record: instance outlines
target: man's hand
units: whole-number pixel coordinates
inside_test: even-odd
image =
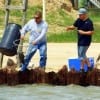
[[[34,41],[32,41],[32,44],[35,45],[37,43]]]
[[[77,31],[81,34],[84,34],[84,31],[83,30],[79,30]]]
[[[22,35],[21,35],[20,39],[23,40],[24,40],[24,37],[26,36]]]
[[[67,26],[66,31],[69,31],[71,29],[68,27]]]
[[[73,30],[76,28],[72,25],[73,26],[70,26],[66,27],[66,31]]]

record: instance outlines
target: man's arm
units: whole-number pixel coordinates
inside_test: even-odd
[[[72,30],[74,30],[76,27],[73,25],[69,26],[66,28],[67,31]]]
[[[85,35],[91,35],[95,32],[93,31],[88,31],[78,30],[79,33]]]
[[[23,28],[22,28],[20,32],[21,32],[21,37],[19,38],[24,39],[25,35],[30,29],[29,30],[29,25],[31,21],[29,21],[29,22],[25,24]]]

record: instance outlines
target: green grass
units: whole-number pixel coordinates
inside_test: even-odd
[[[52,34],[48,33],[47,38],[48,42],[54,42],[58,43],[61,42],[59,43],[68,42],[76,42],[77,40],[77,35],[75,31],[71,31],[67,32],[63,32],[58,34],[54,34],[50,33]]]
[[[95,28],[93,38],[93,42],[100,42],[100,25],[95,25],[94,30]]]
[[[28,20],[34,17],[34,13],[38,10],[42,11],[42,7],[40,6],[30,6],[32,7],[28,7],[27,12],[27,20]]]
[[[76,42],[77,40],[77,32],[75,31],[68,31],[68,32],[54,33],[47,33],[47,36],[48,42],[55,42],[59,43],[60,41],[60,43],[65,42]],[[99,43],[100,41],[100,25],[94,25],[94,30],[95,28],[92,41],[96,43]]]
[[[65,11],[61,9],[56,10],[58,11],[53,11],[49,13],[47,13],[46,19],[49,24],[55,24],[59,26],[64,26],[69,25],[73,22],[73,18],[71,16],[67,15]]]
[[[0,10],[0,25],[1,27],[4,21],[4,17],[5,13],[4,10]]]
[[[17,10],[11,10],[9,14],[9,22],[14,22],[20,24],[22,24],[22,22],[21,19],[22,21],[23,11]],[[33,16],[35,12],[35,11],[39,9],[40,10],[42,10],[42,7],[40,6],[35,6],[33,7],[28,7],[27,12],[26,21],[30,20],[29,19],[33,18]],[[0,12],[0,16],[1,14],[0,19],[0,25],[1,27],[3,22],[4,24],[5,19],[4,21],[5,13],[4,9],[1,9]]]
[[[67,32],[61,32],[57,33],[53,32],[54,33],[48,33],[48,36],[47,34],[48,38],[48,42],[73,42],[77,41],[77,36],[75,31],[71,31]],[[72,25],[74,21],[74,19],[66,15],[66,13],[62,10],[58,10],[59,16],[60,17],[54,16],[58,14],[54,14],[54,12],[53,12],[48,15],[48,21],[50,24],[55,23],[57,23],[57,25],[65,26],[65,27],[69,25]],[[89,12],[89,16],[92,20],[94,24],[94,30],[95,28],[93,38],[93,42],[100,42],[100,12],[99,14],[97,9],[96,11],[94,10],[90,11]]]
[[[99,22],[100,24],[100,9],[89,9],[89,15],[93,21],[94,23]]]
[[[49,42],[76,42],[77,40],[77,36],[76,31],[72,31],[66,32],[64,28],[66,28],[66,26],[72,25],[74,21],[73,17],[72,17],[68,15],[67,14],[63,9],[59,9],[56,11],[49,11],[49,13],[47,12],[46,16],[46,20],[51,28],[51,30],[49,27],[49,30],[47,34],[48,43]],[[100,42],[100,14],[99,12],[100,10],[92,10],[90,11],[89,9],[89,15],[92,20],[93,20],[95,31],[93,37],[93,42]],[[14,22],[20,24],[22,24],[22,18],[21,20],[23,13],[22,11],[12,11],[10,14],[12,18],[12,19],[9,20],[10,22]],[[32,7],[28,7],[27,12],[27,14],[26,21],[31,20],[29,19],[33,18],[34,12],[37,10],[42,10],[42,7],[40,6],[30,6]],[[5,13],[4,10],[1,9],[0,12],[0,29],[3,29],[4,23],[4,17]],[[57,32],[53,30],[57,28],[58,29]],[[56,27],[60,27],[60,29],[58,28]],[[2,34],[1,32],[0,34]],[[62,29],[64,30],[61,30]]]
[[[94,29],[93,42],[100,42],[100,9],[92,9],[90,10],[89,8],[89,15],[92,20],[94,24]]]

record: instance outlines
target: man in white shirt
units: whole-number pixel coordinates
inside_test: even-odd
[[[40,58],[40,60],[39,67],[45,69],[47,57],[47,39],[46,35],[48,27],[48,24],[43,20],[42,19],[42,13],[41,11],[37,11],[35,14],[34,18],[32,19],[27,23],[25,25],[22,29],[21,32],[21,39],[24,39],[25,34],[28,32],[30,32],[29,41],[29,46],[26,53],[24,60],[24,64],[23,62],[21,66],[21,71],[25,71],[26,70],[29,63],[31,59],[39,48]]]

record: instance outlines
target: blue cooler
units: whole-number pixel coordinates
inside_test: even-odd
[[[73,59],[68,59],[68,61],[69,69],[73,69],[73,68],[77,71],[79,72],[80,71],[81,61],[79,58],[75,58]],[[95,58],[91,57],[90,56],[89,61],[91,65],[91,67],[94,67],[94,59]],[[85,73],[86,71],[87,73],[87,67],[88,67],[86,63],[84,66]]]

